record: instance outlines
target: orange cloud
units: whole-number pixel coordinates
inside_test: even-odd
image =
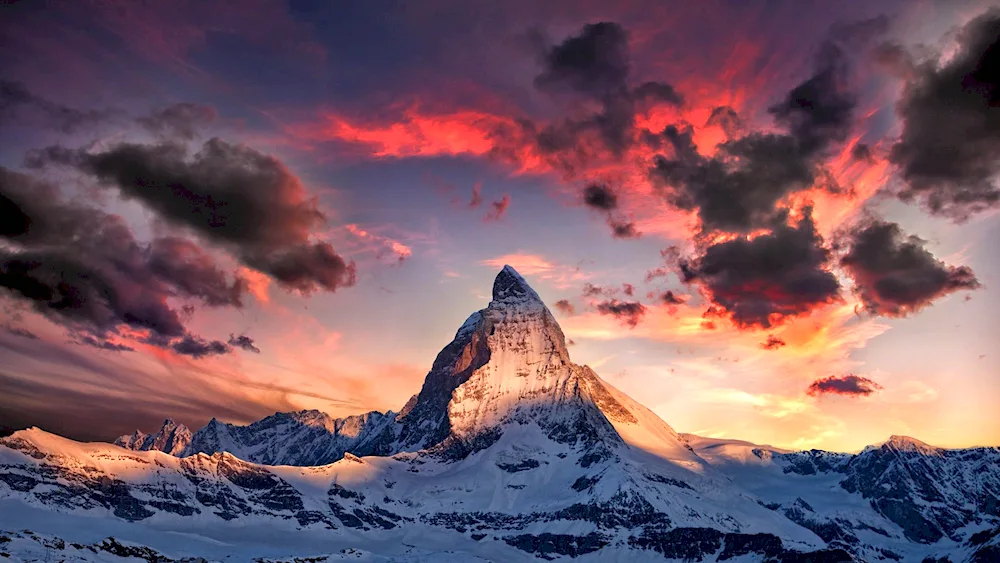
[[[269,288],[271,280],[266,274],[241,266],[238,270],[238,276],[243,278],[247,283],[247,289],[250,294],[254,296],[257,301],[262,304],[266,304],[270,303]]]

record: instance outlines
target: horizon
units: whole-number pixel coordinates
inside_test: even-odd
[[[571,358],[649,409],[678,432],[799,450],[854,451],[902,435],[942,448],[1000,446],[1000,358],[994,340],[1000,329],[1000,264],[993,241],[1000,240],[1000,148],[995,79],[985,68],[1000,7],[990,1],[883,0],[857,7],[779,2],[760,8],[719,0],[701,6],[641,1],[619,5],[505,3],[474,6],[442,0],[438,18],[396,4],[339,7],[297,0],[259,3],[238,19],[224,2],[162,7],[19,3],[5,6],[0,36],[20,46],[0,76],[0,403],[0,429],[35,426],[75,440],[104,441],[172,419],[196,430],[212,419],[244,425],[274,413],[316,409],[335,417],[401,408],[420,387],[437,354],[470,314],[486,306],[495,273],[507,263],[528,281],[562,327]]]

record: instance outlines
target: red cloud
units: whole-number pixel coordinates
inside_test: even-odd
[[[490,206],[491,208],[489,212],[485,215],[484,220],[488,222],[501,220],[505,216],[511,201],[509,194],[504,194],[501,199],[491,202]]]

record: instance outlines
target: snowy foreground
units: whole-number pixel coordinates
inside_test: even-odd
[[[514,270],[506,266],[495,280],[491,305],[470,317],[436,359],[421,390],[399,413],[372,413],[335,420],[320,412],[280,413],[244,427],[214,422],[194,433],[169,421],[156,434],[122,436],[115,444],[75,442],[32,428],[0,440],[0,557],[29,561],[209,560],[214,561],[523,561],[575,559],[581,561],[1000,561],[1000,449],[943,450],[900,436],[855,455],[814,451],[790,452],[743,442],[679,435],[650,411],[601,380],[590,368],[571,363],[560,327],[537,295]]]

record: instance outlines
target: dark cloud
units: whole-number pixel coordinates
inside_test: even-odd
[[[221,355],[230,353],[233,350],[226,344],[217,340],[209,341],[196,336],[188,335],[174,342],[170,346],[173,351],[182,355],[187,355],[197,359],[200,358],[213,355]]]
[[[0,193],[30,219],[26,228],[4,236],[9,244],[0,249],[0,285],[18,300],[30,304],[35,311],[64,326],[82,343],[109,349],[101,344],[126,327],[147,330],[165,347],[172,339],[188,336],[180,313],[167,301],[173,297],[198,299],[211,306],[238,306],[246,283],[238,278],[231,284],[210,256],[188,241],[174,237],[157,238],[148,244],[139,243],[122,218],[85,205],[64,201],[56,186],[0,167]]]
[[[870,163],[874,163],[874,155],[870,145],[863,143],[856,143],[851,150],[851,155],[853,159]]]
[[[706,126],[718,126],[726,133],[727,137],[733,138],[738,136],[743,132],[745,127],[743,122],[736,111],[731,106],[721,106],[713,109],[709,117],[706,122]]]
[[[214,107],[184,102],[175,104],[153,111],[147,116],[136,118],[136,122],[151,133],[163,138],[176,138],[186,140],[192,140],[197,134],[198,128],[213,121],[217,118],[217,113]]]
[[[332,291],[339,287],[353,286],[356,281],[355,266],[353,262],[347,263],[336,252],[330,244],[325,242],[311,242],[291,247],[280,254],[269,255],[261,260],[248,260],[247,263],[254,268],[268,273],[284,287],[307,295],[320,288]]]
[[[773,350],[777,349],[786,345],[785,341],[780,338],[769,334],[765,342],[761,343],[761,347],[766,350]]]
[[[810,189],[816,184],[829,191],[839,194],[840,190],[823,168],[822,159],[846,140],[855,116],[856,98],[848,88],[851,67],[846,45],[866,41],[886,27],[888,21],[882,17],[846,26],[835,26],[817,54],[814,74],[790,90],[780,101],[768,109],[775,123],[786,132],[751,132],[739,137],[734,136],[743,127],[732,108],[721,107],[714,110],[707,123],[723,126],[731,138],[719,145],[716,155],[709,158],[699,153],[693,140],[692,128],[685,124],[668,126],[662,133],[662,140],[670,155],[656,155],[650,174],[670,204],[682,210],[697,212],[703,233],[715,232],[748,233],[758,229],[769,229],[783,216],[778,204],[789,195]]]
[[[247,288],[247,282],[239,277],[231,284],[226,280],[226,275],[212,257],[191,241],[183,238],[169,236],[155,239],[147,251],[148,266],[150,273],[174,285],[183,295],[200,297],[207,305],[242,307],[242,296]]]
[[[118,343],[103,339],[99,339],[89,334],[77,334],[72,341],[77,344],[88,346],[101,350],[117,352],[134,351],[134,348],[124,344]]]
[[[253,339],[245,335],[236,336],[231,333],[228,343],[230,346],[237,347],[250,352],[256,353],[260,354],[260,349],[256,347]]]
[[[30,169],[41,169],[51,163],[56,163],[74,165],[80,162],[81,158],[82,150],[71,149],[60,145],[53,145],[47,147],[31,149],[27,151],[23,160],[23,167]]]
[[[555,308],[564,314],[569,315],[575,315],[575,308],[567,299],[563,299],[558,301],[554,303]]]
[[[770,328],[788,318],[808,314],[812,309],[839,299],[839,281],[827,268],[831,252],[826,249],[811,217],[811,210],[807,209],[795,227],[783,223],[774,228],[772,232],[751,239],[739,238],[707,246],[701,255],[692,260],[680,260],[680,267],[683,280],[687,283],[697,283],[713,304],[720,315],[728,316],[737,326],[744,328]]]
[[[195,297],[212,306],[241,306],[241,298],[247,283],[238,277],[230,284],[213,257],[189,240],[173,236],[157,237],[148,246],[139,243],[121,217],[108,214],[94,207],[64,201],[58,189],[52,184],[0,167],[0,197],[14,205],[19,213],[28,219],[23,228],[5,235],[27,251],[44,248],[46,254],[64,255],[71,261],[104,262],[113,269],[125,273],[129,280],[138,284],[147,284],[157,292],[186,297]],[[156,282],[166,283],[170,288],[154,287]]]
[[[679,305],[685,303],[686,300],[678,296],[672,291],[667,291],[661,295],[661,299],[665,304],[670,305]]]
[[[472,196],[468,206],[471,208],[477,208],[481,205],[483,200],[481,195],[482,183],[478,182],[473,185]]]
[[[0,79],[0,123],[15,120],[30,120],[68,134],[100,124],[115,116],[116,112],[109,110],[80,110],[52,102],[29,91],[23,83]]]
[[[872,49],[872,56],[873,60],[894,75],[906,79],[912,79],[916,73],[917,65],[912,55],[901,45],[892,41],[888,41],[878,45]]]
[[[590,184],[584,189],[583,196],[584,203],[589,207],[603,211],[611,211],[617,208],[618,204],[618,199],[617,195],[610,187],[605,184]]]
[[[896,109],[902,120],[902,132],[897,143],[892,147],[889,158],[899,169],[906,186],[897,194],[905,201],[917,201],[930,213],[963,220],[976,213],[996,207],[1000,199],[1000,95],[1000,9],[994,8],[973,19],[958,33],[958,51],[945,62],[930,60],[916,66]]]
[[[190,159],[182,146],[174,144],[145,145],[124,143],[100,153],[77,152],[70,158],[66,154],[54,160],[72,165],[117,188],[123,197],[140,201],[167,221],[192,229],[206,239],[226,246],[247,266],[270,275],[285,288],[306,294],[320,290],[331,291],[355,284],[355,265],[347,262],[328,243],[309,240],[312,230],[325,224],[326,218],[298,179],[277,159],[248,147],[213,138],[206,142],[200,151]]]
[[[836,394],[850,396],[867,396],[883,388],[871,379],[851,374],[843,376],[831,376],[814,381],[807,389],[808,394],[814,396],[825,394]]]
[[[81,110],[53,102],[30,91],[23,83],[0,79],[0,123],[10,120],[28,121],[52,128],[68,134],[90,129],[110,121],[125,121],[125,112],[111,109],[99,110]],[[193,103],[184,102],[153,110],[150,114],[134,118],[135,123],[158,137],[190,140],[194,138],[199,127],[212,122],[219,116],[213,107]]]
[[[874,314],[895,317],[901,317],[916,312],[929,305],[935,300],[956,291],[978,289],[980,285],[972,270],[966,267],[949,266],[937,259],[924,247],[925,241],[915,236],[907,236],[896,223],[872,220],[860,225],[848,235],[849,249],[839,262],[855,280],[855,291],[862,300],[866,310]]]
[[[635,289],[634,285],[627,283],[622,283],[622,290],[625,295],[629,297],[634,296]]]
[[[606,213],[606,221],[612,232],[614,238],[624,239],[641,237],[641,233],[633,222],[613,212],[619,207],[618,195],[608,185],[595,183],[586,186],[583,192],[583,203],[593,209]]]
[[[511,198],[509,194],[504,194],[501,199],[491,202],[489,211],[483,219],[488,222],[502,220],[505,216],[511,202]]]
[[[97,261],[85,263],[75,256],[55,252],[35,251],[8,252],[0,250],[0,286],[10,290],[15,296],[32,302],[36,310],[57,322],[101,335],[118,331],[119,326],[126,325],[139,329],[146,329],[165,337],[181,337],[185,331],[179,315],[167,302],[168,293],[148,289],[145,284],[129,278],[130,271],[116,268],[114,264]]]
[[[39,336],[27,329],[22,327],[18,327],[10,325],[4,325],[3,329],[10,334],[21,337],[30,339],[35,340],[39,339]]]
[[[855,95],[846,89],[849,73],[847,61],[839,45],[831,41],[824,44],[819,59],[818,69],[815,74],[789,91],[784,99],[769,108],[769,112],[773,115],[776,123],[787,128],[803,155],[813,155],[828,148],[831,144],[844,141],[850,131],[857,102]]]
[[[592,284],[588,282],[584,284],[582,291],[582,295],[586,297],[600,296],[607,294],[613,294],[613,290]]]
[[[626,302],[615,299],[614,299],[597,304],[596,309],[600,314],[612,316],[631,328],[636,327],[646,313],[646,307],[637,301]]]
[[[585,25],[580,33],[546,49],[542,56],[543,71],[535,78],[535,86],[540,90],[553,93],[575,93],[600,104],[601,111],[584,119],[567,119],[550,125],[537,132],[538,145],[544,152],[579,151],[584,135],[595,132],[606,148],[618,156],[635,141],[635,106],[658,102],[681,105],[684,101],[671,85],[659,82],[647,82],[630,91],[629,76],[631,68],[627,32],[618,24],[611,21]]]
[[[669,273],[668,268],[664,267],[660,267],[647,271],[644,279],[647,284],[658,278],[662,277],[666,277]]]
[[[682,210],[697,212],[703,231],[748,232],[773,225],[782,212],[776,206],[786,195],[809,189],[815,180],[817,163],[805,154],[794,138],[788,135],[756,133],[720,144],[718,154],[710,159],[697,153],[690,126],[683,129],[670,125],[662,133],[674,153],[672,158],[656,155],[651,173],[669,203]]]
[[[683,97],[669,84],[658,82],[646,82],[632,90],[632,97],[635,101],[640,103],[659,102],[667,103],[672,105],[679,106],[684,103]]]
[[[543,71],[535,79],[535,86],[542,90],[568,90],[587,94],[598,99],[618,94],[626,88],[630,67],[627,32],[618,24],[613,22],[600,22],[593,24],[586,24],[578,35],[569,37],[546,52],[543,58]]]
[[[608,224],[612,231],[613,238],[624,239],[630,239],[639,238],[643,235],[638,229],[634,222],[625,220],[620,218],[609,217]]]

